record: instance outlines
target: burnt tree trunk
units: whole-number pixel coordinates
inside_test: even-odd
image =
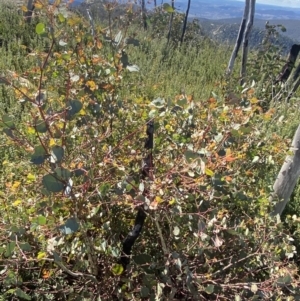
[[[142,7],[141,9],[142,19],[144,30],[147,30],[147,24],[146,13],[146,9],[145,0],[141,0],[141,7]]]
[[[171,36],[172,25],[174,16],[174,15],[173,11],[170,16],[169,26],[168,37],[167,35],[168,43],[169,44]],[[172,0],[172,7],[174,11],[174,4],[175,0]]]
[[[248,17],[249,14],[250,0],[245,0],[245,6],[243,15],[239,30],[239,31],[235,45],[228,64],[226,72],[227,75],[230,76],[233,70],[234,64],[239,50],[242,43]]]
[[[182,34],[181,37],[180,44],[183,44],[185,34],[187,25],[188,17],[190,8],[191,0],[188,0],[188,6],[186,12],[185,18],[183,26]]]
[[[27,10],[25,14],[25,18],[27,23],[31,23],[33,13],[34,7],[35,9],[33,2],[33,0],[28,0],[27,5]]]
[[[242,64],[240,74],[241,81],[241,85],[243,84],[246,76],[246,68],[248,55],[249,45],[249,38],[253,24],[254,17],[255,11],[255,4],[256,0],[250,0],[248,16],[248,18],[244,34],[243,39],[242,58]]]
[[[286,97],[284,101],[289,102],[290,98],[291,98],[298,88],[300,84],[300,65],[299,63],[294,73],[293,71],[297,57],[300,51],[300,44],[294,44],[291,48],[290,52],[288,56],[286,64],[284,65],[281,72],[277,77],[274,83],[275,84],[281,83],[285,83],[285,87],[278,92],[274,98],[274,101],[278,101],[282,100],[282,98]],[[288,92],[286,95],[286,90],[288,90]]]
[[[280,82],[286,82],[291,73],[293,68],[294,68],[296,60],[300,50],[300,46],[299,44],[296,44],[292,45],[290,52],[288,56],[286,64],[283,67],[281,72],[276,79],[274,83],[275,84],[279,83]]]

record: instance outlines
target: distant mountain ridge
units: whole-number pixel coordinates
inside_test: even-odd
[[[232,19],[216,20],[200,19],[200,25],[203,33],[208,36],[212,39],[217,41],[223,44],[231,45],[235,43],[239,30],[240,24],[241,19]],[[265,36],[265,22],[261,20],[255,24],[251,31],[250,36],[249,44],[251,48],[257,48],[262,42]],[[283,54],[287,54],[293,44],[298,43],[298,41],[287,36],[280,32],[278,38],[273,39],[273,43],[283,48],[282,50]]]

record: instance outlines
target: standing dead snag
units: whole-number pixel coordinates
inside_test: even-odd
[[[239,31],[235,45],[228,64],[226,73],[228,74],[226,75],[231,75],[234,65],[235,60],[237,56],[239,50],[242,43],[244,32],[246,27],[246,23],[248,18],[249,12],[249,4],[250,4],[249,0],[246,0],[245,2],[245,6],[243,15],[239,30]]]
[[[125,270],[127,266],[130,262],[130,257],[132,248],[136,240],[140,234],[142,230],[143,225],[147,215],[144,210],[143,206],[139,206],[134,225],[133,229],[129,233],[123,242],[123,246],[122,253],[120,260],[120,262]],[[154,123],[151,119],[147,124],[147,131],[146,129],[147,138],[144,145],[145,149],[149,151],[148,155],[143,159],[141,171],[141,178],[143,179],[148,178],[152,179],[154,177],[152,176],[153,164],[152,151],[154,143],[153,141],[154,127]],[[147,194],[146,188],[143,192],[143,196]]]
[[[273,188],[274,191],[270,197],[270,201],[278,200],[275,206],[274,210],[270,215],[277,215],[277,214],[281,215],[287,204],[293,191],[296,184],[300,175],[300,125],[299,125],[292,142],[292,148],[291,146],[292,155],[288,155],[284,163],[283,164],[275,182]]]
[[[300,84],[300,65],[299,63],[294,73],[293,70],[294,66],[295,68],[295,63],[298,55],[300,51],[300,44],[294,44],[291,48],[286,64],[283,67],[281,72],[277,77],[274,83],[275,84],[279,83],[280,82],[285,83],[288,88],[288,90],[286,89],[282,89],[278,92],[274,98],[274,101],[278,101],[282,100],[282,99],[285,94],[286,98],[285,101],[288,102],[298,88]],[[289,92],[286,96],[285,92],[287,91]]]
[[[245,30],[243,39],[242,58],[242,64],[240,74],[241,81],[241,85],[243,84],[246,76],[246,67],[248,55],[249,43],[249,38],[251,30],[253,26],[254,17],[255,9],[255,1],[257,0],[250,0],[249,9],[246,27]]]
[[[249,37],[253,24],[255,9],[255,4],[256,0],[245,0],[245,6],[243,15],[239,31],[235,45],[228,64],[226,72],[227,76],[230,76],[233,70],[234,65],[235,61],[236,58],[241,45],[243,46],[242,56],[241,77],[242,82],[245,77],[246,73],[246,68],[248,49],[248,45]]]
[[[299,44],[296,44],[292,45],[290,52],[288,56],[286,64],[283,67],[281,72],[276,79],[274,83],[275,84],[277,84],[279,82],[286,82],[291,73],[293,68],[294,68],[295,63],[300,50],[300,46]]]
[[[27,23],[31,23],[33,13],[34,7],[35,9],[34,2],[33,0],[28,0],[27,5],[27,10],[25,14],[26,21]]]
[[[186,12],[183,26],[182,33],[180,41],[180,44],[183,44],[185,34],[187,25],[188,17],[190,8],[191,0],[188,0],[188,4]]]

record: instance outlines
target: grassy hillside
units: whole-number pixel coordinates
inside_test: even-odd
[[[184,43],[180,44],[183,15],[175,13],[169,39],[170,7],[148,15],[146,31],[141,15],[129,6],[107,3],[103,8],[107,17],[103,21],[90,6],[92,20],[60,6],[57,0],[51,8],[45,2],[37,6],[34,22],[26,25],[22,15],[16,15],[4,5],[0,9],[0,34],[4,42],[0,50],[0,125],[1,129],[0,194],[0,300],[250,300],[296,300],[300,298],[299,266],[299,188],[295,189],[291,202],[281,217],[271,217],[274,204],[268,200],[280,167],[290,152],[289,147],[300,117],[298,93],[287,103],[274,101],[274,96],[280,92],[284,101],[286,87],[271,85],[282,66],[278,49],[267,43],[260,51],[250,51],[244,86],[240,86],[238,58],[231,78],[224,75],[232,47],[215,42],[202,33],[198,22],[189,23]],[[121,18],[114,18],[121,10],[125,12]]]

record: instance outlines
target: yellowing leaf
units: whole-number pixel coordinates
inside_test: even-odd
[[[83,109],[81,109],[79,113],[79,115],[84,116],[86,115],[86,111]]]
[[[174,130],[172,126],[168,124],[165,126],[165,129],[169,132],[173,132]]]
[[[48,279],[51,275],[51,270],[49,270],[43,269],[42,274],[42,278],[44,279]]]
[[[5,160],[2,162],[2,165],[6,165],[9,164],[9,161]]]
[[[18,199],[16,200],[11,204],[16,207],[22,203],[22,200]]]
[[[98,85],[95,85],[97,84],[93,81],[87,81],[86,84],[86,86],[90,88],[90,90],[94,91],[94,90],[98,89]]]
[[[156,196],[155,199],[156,202],[159,203],[163,202],[163,200],[160,196]]]
[[[205,170],[205,174],[209,176],[214,176],[214,172],[211,170],[207,168]]]
[[[52,137],[49,142],[49,147],[51,147],[56,144],[54,139]]]
[[[121,275],[123,273],[124,269],[122,265],[118,264],[114,264],[111,270],[112,270],[112,273],[116,276]]]
[[[17,181],[15,181],[12,186],[12,188],[11,186],[12,190],[15,190],[20,186],[21,182]]]
[[[27,175],[27,182],[31,182],[35,181],[35,175],[34,175],[30,173]]]
[[[47,256],[46,252],[39,252],[37,256],[37,259],[42,259],[46,257]]]
[[[35,134],[36,131],[35,130],[33,127],[28,127],[27,129],[27,133],[33,135],[31,134]]]
[[[23,5],[21,8],[21,9],[23,12],[27,12],[28,11],[27,7]]]
[[[250,102],[253,104],[255,104],[259,102],[259,100],[255,97],[254,97],[250,99]]]
[[[173,197],[169,202],[170,205],[172,205],[176,203],[176,201]]]
[[[96,44],[98,49],[101,49],[102,47],[103,46],[101,41],[99,40],[97,40],[97,44]]]
[[[44,5],[40,2],[35,2],[35,8],[37,9],[41,9],[43,6]]]

